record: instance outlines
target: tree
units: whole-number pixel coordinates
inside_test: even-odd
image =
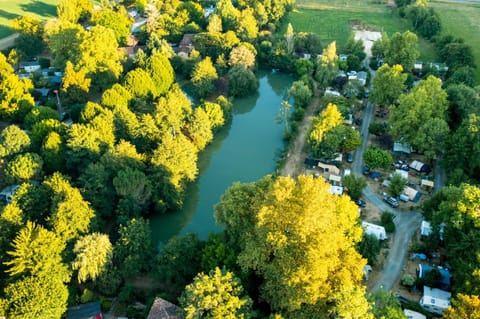
[[[48,35],[49,48],[52,54],[53,59],[52,61],[52,65],[61,69],[64,69],[67,61],[71,61],[75,66],[81,58],[80,44],[81,44],[86,32],[81,25],[67,23],[69,24],[61,24],[57,29],[53,30]]]
[[[147,61],[147,70],[151,77],[155,85],[157,94],[162,95],[166,94],[170,89],[174,81],[175,74],[173,69],[167,56],[163,54],[160,50],[159,50],[151,55]]]
[[[348,190],[348,194],[349,194],[351,198],[355,200],[360,198],[363,189],[367,186],[367,182],[365,178],[362,176],[358,176],[351,174],[346,176],[343,179],[343,184]]]
[[[390,180],[390,184],[388,188],[389,193],[394,197],[396,197],[400,195],[403,191],[405,187],[406,181],[402,176],[401,174],[397,173],[393,174]]]
[[[315,77],[319,83],[320,87],[324,88],[329,85],[330,82],[337,76],[338,68],[338,57],[336,51],[336,42],[334,41],[327,46],[322,52],[322,56],[317,62],[317,67]]]
[[[186,313],[185,319],[202,318],[224,318],[229,319],[242,318],[250,318],[252,301],[249,297],[245,295],[239,279],[235,277],[232,272],[222,271],[217,267],[207,275],[203,273],[198,274],[194,279],[193,283],[186,286],[185,290],[180,299],[180,303]]]
[[[257,90],[259,83],[254,73],[243,64],[235,64],[228,72],[228,85],[229,95],[236,97],[240,97],[245,96],[251,94]]]
[[[218,0],[216,7],[216,14],[221,18],[222,22],[222,29],[225,31],[232,30],[236,30],[238,26],[238,21],[240,14],[239,10],[235,8],[231,0]]]
[[[294,103],[295,107],[305,108],[309,105],[313,96],[313,93],[309,86],[303,81],[296,81],[294,82],[293,82],[291,87],[288,91],[289,96],[293,97],[294,99]]]
[[[142,99],[149,101],[158,96],[158,94],[155,83],[147,72],[140,68],[136,68],[128,72],[125,77],[124,82],[124,87],[129,91],[132,96],[137,98]]]
[[[155,272],[156,277],[163,282],[167,283],[169,287],[173,287],[174,292],[180,293],[187,284],[191,282],[194,277],[200,270],[200,264],[201,258],[200,253],[202,250],[203,246],[197,234],[189,233],[182,237],[176,236],[172,237],[162,249],[156,259]]]
[[[480,318],[480,297],[475,295],[457,294],[455,298],[452,300],[452,304],[446,311],[443,316],[443,318],[448,319],[458,319],[469,318],[473,319]]]
[[[318,150],[320,144],[324,138],[324,135],[330,130],[338,126],[343,122],[343,118],[336,105],[331,103],[329,103],[326,108],[322,112],[319,117],[313,118],[311,122],[311,128],[308,137],[308,141],[312,149],[316,151]]]
[[[380,247],[380,242],[375,235],[372,235],[364,233],[362,239],[357,245],[357,249],[360,254],[365,258],[367,259],[369,265],[374,266],[375,266],[377,259],[377,257],[380,252],[381,246]]]
[[[34,18],[30,16],[24,16],[16,18],[12,22],[12,28],[19,33],[19,36],[15,38],[15,45],[16,49],[30,56],[34,56],[39,54],[43,51],[44,45],[43,39],[42,39],[44,31],[43,28],[43,24],[41,20]]]
[[[384,61],[390,65],[401,64],[404,70],[411,70],[415,62],[419,55],[417,40],[417,35],[409,31],[407,31],[402,34],[398,33],[398,32],[393,35],[388,42],[388,45],[384,54]]]
[[[248,7],[240,12],[239,20],[238,18],[239,23],[239,27],[236,32],[241,40],[249,42],[253,42],[257,37],[259,30],[255,16],[254,8]]]
[[[65,165],[66,161],[65,156],[65,145],[63,140],[61,136],[56,132],[52,131],[46,137],[42,145],[40,150],[40,154],[44,162],[44,169],[47,174],[50,174],[57,171],[60,172],[65,172]]]
[[[16,184],[24,182],[28,182],[30,180],[37,180],[41,177],[42,173],[43,161],[39,155],[35,153],[24,153],[16,156],[10,161],[7,164],[4,171],[5,177],[7,182]]]
[[[384,211],[381,215],[381,225],[385,228],[386,232],[391,233],[395,231],[395,226],[394,221],[395,215],[392,213],[388,211]]]
[[[448,125],[446,121],[446,113],[448,106],[446,91],[442,89],[442,84],[441,80],[433,76],[429,76],[426,80],[422,80],[409,94],[404,94],[400,96],[398,106],[391,106],[391,110],[390,123],[392,136],[397,139],[402,138],[419,152],[424,153],[427,157],[432,159],[435,155],[441,152],[444,139],[448,132]]]
[[[245,45],[239,45],[231,50],[229,60],[229,65],[234,66],[232,65],[242,64],[248,68],[252,68],[255,64],[255,54]]]
[[[365,152],[363,156],[363,158],[366,164],[372,169],[374,169],[378,167],[386,169],[390,166],[393,161],[391,154],[388,152],[378,148],[368,148]]]
[[[209,119],[208,115],[202,107],[197,107],[194,111],[192,118],[189,123],[187,128],[188,130],[189,136],[192,140],[192,141],[199,151],[203,150],[207,144],[211,142],[213,138],[212,126]]]
[[[313,62],[308,59],[302,58],[295,60],[295,68],[297,75],[301,77],[304,75],[309,75],[312,73],[314,66]]]
[[[284,136],[289,136],[290,132],[290,127],[289,125],[292,112],[291,111],[291,104],[287,101],[289,100],[283,100],[281,104],[279,114],[278,112],[277,120],[279,123],[283,123],[285,127],[284,130]]]
[[[214,87],[214,82],[218,76],[215,68],[209,56],[206,57],[206,58],[199,62],[196,65],[191,76],[191,81],[195,88],[198,95],[203,98],[204,97],[213,91]]]
[[[361,238],[361,229],[357,222],[358,213],[356,205],[346,197],[333,197],[329,190],[330,186],[322,179],[316,179],[312,176],[298,176],[298,182],[288,177],[280,177],[274,182],[267,177],[264,181],[257,182],[257,195],[250,198],[223,196],[220,208],[216,208],[216,219],[226,226],[226,232],[232,232],[230,228],[252,222],[240,230],[245,233],[238,238],[241,248],[237,261],[244,271],[252,271],[263,279],[260,289],[262,297],[268,302],[272,309],[295,313],[299,316],[310,308],[328,310],[356,318],[365,317],[368,306],[364,298],[362,302],[360,283],[364,261],[353,247]],[[356,296],[355,300],[356,309],[348,311],[343,297],[349,293]],[[232,209],[240,216],[227,216],[223,214]],[[242,215],[245,209],[250,210],[249,216]],[[235,221],[244,218],[240,223]]]
[[[67,22],[76,23],[80,20],[84,21],[90,16],[93,10],[93,4],[88,0],[62,0],[57,6],[57,14],[60,20],[69,21]]]
[[[64,78],[63,76],[62,80],[62,99],[67,105],[78,104],[78,103],[82,104],[87,102],[91,83],[91,79],[87,78],[85,72],[82,70],[78,71],[78,72],[74,70],[74,65],[69,61],[66,62]]]
[[[229,270],[233,270],[237,268],[236,263],[236,256],[232,248],[228,246],[223,235],[222,234],[210,233],[206,242],[201,252],[201,269],[205,272],[209,272],[217,267]]]
[[[0,136],[0,158],[8,157],[27,151],[31,145],[31,141],[29,136],[26,132],[15,125],[9,125],[1,131]]]
[[[93,13],[91,21],[96,25],[100,25],[113,30],[116,38],[117,42],[122,45],[126,45],[127,39],[131,32],[131,27],[133,23],[124,6],[117,6],[115,9],[106,7],[93,11]]]
[[[379,319],[385,318],[394,319],[401,319],[405,318],[400,303],[391,291],[385,291],[382,289],[374,293],[369,296],[369,300],[373,303],[373,313],[375,317]]]
[[[396,102],[398,98],[405,90],[405,82],[407,79],[407,74],[403,73],[403,69],[401,65],[395,65],[391,67],[384,63],[377,71],[375,76],[372,81],[372,91],[370,97],[372,101],[378,104],[386,106],[390,105]]]
[[[119,205],[120,212],[127,216],[139,216],[141,212],[145,209],[150,200],[152,189],[150,182],[142,171],[136,169],[128,168],[119,171],[113,179],[113,185],[115,188],[117,196],[121,197]],[[121,209],[122,206],[127,206],[123,209]]]
[[[111,261],[112,255],[112,245],[109,240],[108,235],[99,233],[92,233],[77,240],[73,250],[76,256],[72,264],[72,270],[78,270],[77,278],[79,283],[85,282],[89,279],[94,280],[106,269],[106,265]]]
[[[294,39],[295,41],[294,37],[295,35],[293,29],[293,27],[290,22],[287,27],[287,30],[284,36],[285,37],[287,52],[289,55],[293,54],[294,48],[294,43],[295,45]]]
[[[152,246],[151,231],[149,221],[142,218],[135,218],[128,221],[125,225],[121,225],[118,231],[119,235],[119,238],[114,246],[113,254],[115,263],[119,267],[120,271],[124,278],[130,277],[139,273],[150,270],[154,251],[153,244]]]

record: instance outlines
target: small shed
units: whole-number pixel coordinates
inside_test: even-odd
[[[328,179],[330,182],[339,183],[341,182],[341,176],[333,174],[330,174]]]
[[[365,233],[371,235],[375,236],[376,238],[380,240],[384,240],[388,238],[386,234],[385,228],[382,226],[362,221],[362,229],[363,227]]]
[[[330,192],[335,195],[342,195],[343,193],[343,187],[339,186],[336,186],[332,185],[330,189]]]
[[[426,319],[428,318],[424,315],[418,312],[408,309],[404,309],[404,314],[407,319]]]
[[[423,220],[421,223],[420,231],[420,235],[423,236],[429,236],[432,232],[432,228],[430,222]]]
[[[424,286],[424,290],[422,298],[420,300],[420,305],[426,310],[435,314],[442,315],[446,309],[450,306],[451,293],[446,291],[426,286]]]
[[[410,155],[413,151],[413,150],[410,145],[410,144],[407,143],[395,142],[393,144],[393,153],[399,155]]]
[[[92,302],[75,306],[68,309],[66,318],[69,319],[101,319],[103,318],[101,310],[100,304],[97,300],[97,302]]]
[[[340,171],[339,168],[334,165],[327,164],[320,162],[318,162],[318,167],[323,170],[324,173],[328,173],[336,175],[340,175]]]
[[[431,170],[430,166],[421,162],[417,160],[413,160],[409,165],[409,167],[419,172],[426,173],[428,174]]]

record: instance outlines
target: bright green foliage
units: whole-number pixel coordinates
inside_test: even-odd
[[[465,184],[458,187],[449,186],[444,188],[429,201],[425,203],[423,213],[427,220],[431,220],[433,229],[440,229],[442,223],[444,223],[444,229],[443,236],[447,257],[451,266],[452,271],[452,275],[455,279],[453,286],[453,291],[459,293],[478,295],[480,291],[480,220],[478,212],[480,208],[480,190],[478,187]]]
[[[152,54],[149,58],[147,64],[147,70],[156,86],[156,90],[158,95],[163,95],[167,93],[174,81],[174,72],[169,60],[161,51],[157,51]]]
[[[156,97],[158,95],[157,90],[155,84],[150,76],[147,72],[139,68],[129,71],[126,75],[124,81],[124,87],[129,91],[132,96],[142,99],[149,100]]]
[[[7,182],[17,184],[31,180],[38,180],[42,175],[43,160],[38,154],[34,153],[24,153],[16,156],[10,161],[6,165],[4,172],[5,176]]]
[[[312,148],[312,149],[316,150],[324,138],[325,134],[329,131],[338,126],[342,124],[343,118],[336,105],[331,103],[330,102],[327,106],[318,117],[314,117],[311,122],[311,129],[308,136],[308,142]]]
[[[202,318],[217,319],[243,319],[250,318],[250,314],[252,302],[248,296],[245,296],[239,279],[231,272],[222,271],[217,267],[207,275],[203,273],[198,274],[194,279],[193,283],[185,287],[185,290],[180,299],[180,303],[184,310],[186,319]]]
[[[74,65],[69,61],[66,62],[64,78],[63,76],[62,80],[62,99],[65,103],[70,104],[83,103],[87,102],[88,98],[88,94],[90,89],[91,79],[86,78],[86,74],[84,70],[74,71]]]
[[[61,282],[66,282],[71,278],[66,266],[62,262],[62,253],[65,248],[65,243],[58,236],[39,225],[27,221],[26,226],[19,231],[13,242],[12,246],[13,250],[7,252],[11,259],[4,264],[8,267],[7,273],[11,276],[36,276],[40,277],[47,276],[53,276]]]
[[[365,258],[367,259],[369,265],[374,266],[376,263],[378,254],[379,254],[381,248],[379,239],[377,239],[375,235],[372,235],[364,233],[361,241],[357,245],[357,249],[360,254]]]
[[[191,81],[195,88],[197,93],[200,97],[204,97],[213,91],[214,87],[214,82],[218,76],[215,68],[209,56],[197,63],[195,67],[191,76]]]
[[[28,54],[29,56],[33,56],[41,53],[44,47],[43,36],[43,22],[39,19],[28,16],[24,16],[13,19],[12,24],[12,28],[20,34],[15,39],[15,48],[21,52]]]
[[[401,284],[406,287],[410,288],[414,286],[415,284],[416,279],[413,276],[413,275],[406,273],[408,274],[404,274],[401,279]]]
[[[394,173],[390,179],[390,184],[388,188],[389,194],[395,197],[399,196],[403,191],[405,187],[406,181],[402,176],[401,174]]]
[[[381,149],[377,148],[368,148],[365,152],[363,156],[363,159],[368,166],[372,169],[374,169],[378,167],[386,169],[390,166],[393,161],[393,159],[390,153]]]
[[[174,135],[169,134],[165,135],[161,143],[156,150],[154,150],[151,160],[151,164],[155,165],[164,166],[171,174],[170,181],[177,189],[180,188],[183,182],[195,180],[198,172],[197,163],[197,150],[194,144],[189,141],[180,131]]]
[[[401,64],[404,70],[411,70],[415,62],[419,55],[418,47],[417,38],[416,34],[409,31],[407,31],[401,34],[397,32],[388,40],[388,44],[384,53],[384,61],[390,65]]]
[[[54,131],[63,136],[65,130],[65,126],[57,119],[49,118],[51,119],[47,119],[41,120],[33,125],[31,129],[31,138],[33,142],[37,145],[41,145],[46,137],[49,133]]]
[[[321,87],[323,88],[327,87],[332,80],[336,77],[338,70],[338,57],[336,51],[336,42],[334,41],[327,46],[322,52],[322,57],[318,59],[317,63],[317,67],[315,77]]]
[[[202,107],[197,107],[194,111],[193,115],[188,125],[188,134],[192,141],[199,151],[203,150],[208,143],[213,139],[212,126],[209,119],[208,115]]]
[[[373,305],[373,313],[376,319],[405,319],[400,303],[391,291],[385,291],[381,288],[380,290],[370,295],[369,298]]]
[[[64,142],[61,136],[56,132],[50,132],[46,137],[42,146],[40,150],[40,153],[44,162],[44,170],[48,173],[52,173],[56,171],[63,172],[65,169],[65,161],[66,163],[65,154],[65,147]]]
[[[216,14],[221,18],[222,22],[222,29],[225,31],[236,30],[238,26],[238,21],[240,13],[234,6],[231,0],[219,0],[216,5]]]
[[[172,237],[162,249],[156,260],[155,272],[155,276],[160,280],[173,288],[174,292],[180,294],[180,293],[188,283],[192,282],[195,275],[200,272],[200,253],[202,250],[203,246],[197,234],[189,233],[182,237],[176,236]]]
[[[21,130],[18,126],[14,125],[10,125],[1,131],[0,136],[0,158],[7,157],[20,153],[27,151],[31,144],[31,141],[29,136],[25,131]]]
[[[117,50],[118,46],[114,32],[110,29],[109,29],[99,25],[93,27],[86,33],[80,45],[80,57],[77,65],[77,70],[81,70],[91,77],[93,82],[99,85],[104,86],[110,84],[116,79],[117,79],[122,71],[122,67],[120,59],[121,56],[119,51]]]
[[[348,192],[349,196],[353,199],[359,199],[362,193],[363,188],[367,187],[367,182],[364,176],[358,176],[351,174],[346,176],[343,179],[343,184],[347,189],[348,187]]]
[[[289,96],[290,96],[294,98],[294,103],[295,107],[299,107],[303,108],[307,107],[310,103],[313,96],[312,90],[309,87],[305,82],[301,81],[297,81],[293,82],[292,86],[288,91]]]
[[[279,177],[273,184],[269,177],[254,184],[241,185],[237,184],[224,195],[220,204],[216,208],[216,217],[219,222],[225,225],[227,234],[235,235],[241,250],[237,261],[244,271],[251,270],[264,279],[260,289],[262,296],[273,309],[289,312],[297,312],[297,318],[310,307],[323,310],[328,302],[339,311],[347,311],[341,297],[359,289],[364,261],[354,249],[355,244],[360,241],[362,231],[357,222],[358,213],[356,205],[346,196],[335,196],[330,193],[330,186],[322,179],[315,179],[311,176],[299,176],[297,182],[288,177]],[[363,314],[362,309],[368,309],[366,302],[362,302],[357,299],[354,304],[365,304],[366,308],[358,306],[356,312]]]
[[[117,107],[121,107],[126,108],[128,105],[131,98],[130,92],[123,86],[117,83],[110,88],[103,92],[101,102],[102,105],[109,108],[109,109],[113,109]]]
[[[3,207],[0,216],[0,230],[2,234],[0,238],[0,262],[3,272],[3,263],[8,257],[5,252],[11,248],[11,241],[24,225],[25,223],[25,216],[22,210],[14,203],[12,203]]]
[[[258,27],[253,8],[246,8],[240,12],[239,21],[239,26],[236,32],[240,39],[250,42],[256,39],[258,34]]]
[[[477,295],[472,295],[458,294],[452,301],[452,307],[448,308],[442,318],[449,319],[462,319],[467,318],[472,319],[476,319],[480,318],[480,297]]]
[[[161,97],[155,107],[154,116],[156,126],[158,127],[161,133],[161,136],[179,133],[185,124],[186,120],[192,111],[191,103],[183,92],[178,84],[174,84],[168,92],[165,97]]]
[[[91,21],[96,25],[100,25],[113,30],[117,41],[120,44],[125,46],[127,39],[131,32],[130,30],[133,23],[124,6],[116,6],[115,9],[104,7],[99,10],[94,10]]]
[[[229,58],[229,65],[233,66],[234,65],[238,64],[242,64],[248,68],[252,68],[255,64],[255,54],[245,45],[241,44],[231,50]]]
[[[221,33],[223,29],[222,28],[222,21],[220,17],[216,14],[215,13],[211,15],[208,22],[207,31],[210,33]]]
[[[108,235],[99,233],[92,233],[77,240],[74,247],[73,251],[75,254],[75,259],[72,263],[72,270],[78,270],[77,278],[79,283],[85,282],[89,279],[94,280],[106,269],[106,265],[111,261],[112,255],[112,245],[110,242]]]
[[[390,118],[391,132],[394,138],[398,139],[402,137],[407,142],[416,150],[431,159],[437,154],[441,152],[444,140],[449,130],[446,120],[446,113],[448,106],[446,91],[442,89],[442,84],[441,80],[433,76],[429,76],[426,80],[422,80],[409,94],[401,95],[399,99],[399,106],[391,106],[391,114]]]
[[[394,65],[391,67],[384,63],[377,71],[372,81],[372,90],[370,99],[376,103],[384,106],[388,106],[392,104],[397,101],[398,97],[405,91],[405,82],[407,78],[407,73],[402,73],[403,69],[401,65]]]
[[[229,86],[229,95],[238,97],[245,96],[254,92],[255,92],[259,85],[258,80],[255,75],[252,71],[242,64],[237,64],[232,67],[228,72]]]
[[[58,119],[59,117],[58,111],[55,110],[49,107],[43,106],[38,106],[34,108],[25,116],[24,121],[24,125],[30,129],[31,129],[34,124],[43,120],[52,119]]]
[[[204,102],[202,106],[201,107],[203,108],[207,115],[211,125],[212,129],[216,129],[219,128],[224,125],[225,121],[224,114],[224,112],[220,104],[211,102]]]
[[[62,282],[56,278],[55,272],[51,272],[53,273],[40,276],[26,276],[6,286],[4,290],[5,298],[5,314],[8,318],[25,319],[60,319],[67,309],[68,289]]]
[[[83,27],[77,24],[68,24],[64,25],[62,24],[59,28],[52,30],[49,36],[49,48],[52,54],[53,59],[52,64],[54,66],[63,69],[65,66],[67,61],[72,61],[75,65],[79,60],[81,55],[80,52],[80,45],[85,35],[86,31],[84,31]]]
[[[54,173],[49,179],[45,180],[43,184],[49,189],[51,202],[51,214],[47,221],[52,230],[65,242],[76,239],[90,231],[92,221],[95,215],[88,202],[85,201],[80,193],[79,189],[72,187],[69,181],[59,173]]]
[[[86,20],[91,14],[93,10],[93,5],[91,1],[87,0],[62,0],[57,6],[57,14],[60,20],[67,21],[72,23],[76,23],[80,20]]]
[[[142,218],[130,219],[125,225],[121,225],[119,229],[119,235],[120,237],[114,245],[114,261],[119,268],[124,278],[133,276],[150,269],[154,252],[151,237],[151,231],[149,221]]]

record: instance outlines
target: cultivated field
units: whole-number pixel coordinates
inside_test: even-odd
[[[383,31],[390,35],[397,31],[401,32],[412,29],[409,21],[402,19],[394,12],[395,8],[379,1],[365,0],[297,0],[296,9],[289,15],[288,20],[292,23],[295,32],[306,31],[318,33],[324,45],[336,39],[338,51],[341,52],[351,32],[351,28],[352,24],[359,24],[370,30]],[[422,54],[420,58],[426,61],[434,61],[437,59],[432,46],[423,40],[419,41],[420,50]]]
[[[435,0],[430,2],[429,6],[433,7],[440,16],[443,28],[443,34],[450,34],[456,36],[462,37],[472,48],[477,67],[476,78],[477,83],[480,83],[480,1],[470,1],[466,2],[460,1],[444,1]]]
[[[56,6],[59,1],[60,0],[0,0],[0,38],[6,37],[14,32],[10,28],[10,21],[19,16],[27,14],[42,19],[52,17],[56,15]]]

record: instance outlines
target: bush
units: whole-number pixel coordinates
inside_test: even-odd
[[[410,288],[414,286],[415,282],[415,278],[411,275],[409,274],[405,274],[401,279],[401,284],[406,287]]]
[[[97,298],[96,294],[90,290],[88,289],[84,289],[82,294],[80,297],[80,302],[83,304],[91,302],[96,300]]]
[[[362,239],[362,240],[357,246],[357,250],[362,256],[368,260],[368,264],[372,266],[376,264],[377,257],[380,251],[380,241],[373,235],[369,235],[364,233]]]
[[[381,216],[381,223],[384,228],[385,228],[386,232],[391,233],[395,231],[395,227],[394,220],[395,217],[394,214],[387,211],[384,211]]]

